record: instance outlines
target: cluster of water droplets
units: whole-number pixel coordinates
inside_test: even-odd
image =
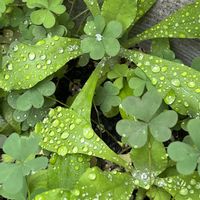
[[[87,199],[88,200],[98,200],[102,199],[109,200],[115,200],[116,198],[120,200],[129,200],[131,195],[133,186],[132,181],[130,181],[130,179],[125,180],[125,178],[122,173],[115,171],[107,172],[103,172],[99,169],[97,167],[93,167],[95,168],[90,169],[83,175],[84,177],[84,184],[81,180],[79,184],[78,182],[78,187],[72,191],[73,195],[76,196],[77,200]],[[115,182],[120,182],[120,189],[124,192],[122,193],[118,192],[118,194],[115,190]],[[102,187],[96,188],[98,187],[94,186],[98,184],[100,185],[105,183],[106,187]]]
[[[81,54],[80,46],[79,41],[75,39],[72,39],[56,36],[39,41],[36,45],[29,45],[21,43],[18,43],[12,46],[12,50],[9,54],[9,57],[3,67],[2,78],[0,76],[0,83],[3,89],[7,90],[18,89],[24,89],[29,88],[33,86],[38,82],[55,72],[62,67],[65,63],[74,58],[75,58]]]
[[[182,196],[183,198],[183,196],[187,197],[187,200],[191,200],[196,199],[195,196],[198,199],[200,199],[199,188],[200,190],[200,180],[194,175],[191,179],[187,177],[183,178],[177,176],[175,177],[161,178],[156,180],[155,184],[159,187],[166,189],[169,193],[174,194],[181,197]]]
[[[155,172],[153,172],[149,171],[147,168],[141,171],[142,170],[135,170],[132,172],[132,176],[134,180],[135,181],[133,181],[136,186],[142,187],[146,189],[149,189],[153,183],[157,175]]]
[[[198,14],[198,12],[200,8],[200,2],[197,1],[197,2],[192,5],[187,6],[180,11],[174,15],[172,15],[164,20],[159,24],[158,24],[144,32],[137,36],[141,39],[139,40],[144,40],[152,38],[170,37],[173,38],[187,38],[185,37],[192,38],[198,38],[200,35],[199,29],[200,18],[200,14]],[[181,28],[181,30],[179,29],[184,23],[184,29]]]
[[[163,96],[165,103],[173,107],[175,111],[176,111],[182,114],[186,114],[194,116],[200,115],[200,73],[193,69],[185,65],[168,61],[156,57],[143,54],[144,53],[135,52],[131,54],[127,51],[128,59],[136,63],[146,74],[153,84],[161,94]]]
[[[49,113],[48,117],[43,120],[43,123],[38,123],[35,130],[37,134],[41,134],[43,138],[42,147],[50,151],[56,152],[59,155],[64,156],[67,154],[75,153],[73,154],[79,153],[96,156],[101,158],[110,160],[117,163],[119,160],[118,156],[107,147],[94,132],[89,123],[74,111],[70,109],[65,109],[61,107],[57,107],[56,109],[51,109]]]

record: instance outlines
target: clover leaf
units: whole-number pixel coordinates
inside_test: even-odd
[[[124,82],[123,78],[128,76],[129,69],[127,65],[125,64],[117,64],[112,68],[113,69],[109,71],[107,75],[108,78],[112,80],[115,79],[115,82],[114,80],[113,84],[120,89],[122,89],[124,84],[123,82]]]
[[[119,53],[120,47],[120,45],[117,39],[119,38],[122,32],[122,25],[117,21],[111,21],[106,25],[105,19],[101,16],[96,16],[93,21],[88,21],[85,26],[84,29],[85,34],[86,32],[86,36],[81,42],[81,48],[84,54],[85,53],[90,53],[90,57],[95,60],[98,60],[104,57],[105,53],[106,54],[110,56],[115,56]]]
[[[123,100],[121,104],[126,113],[134,118],[134,117],[138,120],[136,121],[123,119],[118,122],[116,128],[117,132],[123,137],[123,142],[127,143],[133,147],[137,148],[141,147],[145,145],[147,141],[148,134],[151,133],[152,135],[157,141],[162,142],[169,140],[171,136],[171,132],[170,128],[172,128],[176,123],[178,118],[176,112],[171,110],[160,112],[159,107],[161,106],[162,100],[161,96],[153,89],[144,94],[142,98],[130,96]]]
[[[134,76],[128,81],[129,87],[133,89],[133,92],[134,96],[141,96],[143,93],[145,89],[145,88],[150,89],[152,88],[152,85],[150,81],[145,74],[140,68],[137,68],[134,70],[135,76]]]
[[[66,9],[64,5],[60,5],[63,3],[63,0],[53,0],[55,1],[47,0],[40,1],[38,0],[27,0],[27,7],[30,8],[41,8],[32,12],[30,17],[32,22],[37,25],[39,25],[43,24],[45,28],[50,28],[54,26],[56,21],[55,19],[55,15],[53,14],[59,14],[57,15],[64,13]]]
[[[100,105],[100,110],[101,108],[102,112],[106,113],[110,111],[111,111],[112,107],[115,107],[119,105],[121,101],[120,97],[116,95],[120,94],[119,93],[119,90],[112,82],[108,81],[104,83],[103,88],[101,85],[98,89],[97,87],[96,93],[95,100],[96,105]]]
[[[191,174],[193,173],[197,166],[198,168],[198,172],[200,175],[200,167],[199,163],[200,151],[200,135],[199,137],[200,120],[198,119],[193,119],[188,122],[187,126],[190,138],[190,142],[192,142],[192,144],[183,142],[179,142],[179,141],[171,143],[168,147],[168,152],[169,156],[172,160],[176,161],[176,167],[179,173],[186,175]]]
[[[54,93],[56,88],[55,84],[51,81],[42,81],[32,88],[26,91],[22,94],[20,95],[17,93],[10,93],[8,96],[7,100],[10,106],[15,109],[21,111],[27,111],[31,109],[32,107],[37,108],[41,108],[44,104],[44,96],[49,97],[47,96],[51,96]]]
[[[38,144],[39,140],[38,138],[32,135],[28,137],[20,137],[18,134],[14,133],[9,136],[9,137],[5,142],[3,146],[3,150],[6,154],[6,155],[11,157],[13,162],[11,163],[0,163],[0,182],[2,185],[2,190],[5,192],[13,194],[22,193],[23,193],[23,189],[27,187],[26,184],[25,176],[29,175],[31,172],[36,171],[42,169],[46,167],[48,162],[48,159],[44,157],[39,157],[35,158],[35,154],[38,152],[39,148]]]

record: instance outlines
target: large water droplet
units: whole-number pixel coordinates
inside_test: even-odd
[[[156,73],[160,72],[160,67],[158,66],[152,66],[151,68],[152,72]]]
[[[96,178],[96,174],[94,173],[90,173],[88,176],[89,179],[91,180],[95,180]]]
[[[172,79],[171,81],[172,85],[177,86],[175,87],[179,87],[181,84],[179,79]]]
[[[73,153],[77,153],[78,151],[78,147],[75,146],[72,150]]]
[[[46,59],[46,55],[41,55],[40,58],[41,60],[45,60]]]
[[[86,128],[83,130],[83,134],[86,139],[91,139],[94,135],[94,133],[92,129],[90,128]]]
[[[62,133],[61,136],[62,139],[67,139],[69,137],[69,133],[66,131]]]
[[[55,128],[56,127],[59,125],[59,119],[58,121],[57,119],[53,121],[52,124]]]
[[[64,49],[63,48],[59,48],[58,52],[61,54],[64,53]]]
[[[7,80],[11,77],[7,74],[4,76],[5,80]]]
[[[72,130],[75,128],[75,124],[70,124],[69,129]]]
[[[188,189],[186,188],[182,188],[179,192],[180,194],[184,196],[188,194]]]
[[[188,83],[188,87],[193,88],[195,87],[195,82],[192,81]]]
[[[13,70],[13,67],[12,63],[8,63],[6,66],[8,70],[11,70],[9,71]]]
[[[57,153],[59,154],[57,155],[65,156],[67,153],[67,147],[66,146],[62,146],[60,148],[59,146]]]
[[[175,101],[176,97],[175,92],[172,90],[170,90],[166,95],[164,99],[165,103],[169,105],[170,105]]]
[[[153,79],[151,81],[153,85],[156,85],[158,82],[159,81],[155,78],[151,78]]]
[[[78,189],[74,189],[72,192],[75,196],[79,196],[80,195],[80,191]]]
[[[31,61],[35,59],[36,56],[35,53],[32,52],[28,54],[29,60],[31,60]]]

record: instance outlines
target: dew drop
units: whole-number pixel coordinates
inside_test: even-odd
[[[73,153],[77,153],[78,151],[78,147],[75,146],[72,150]]]
[[[29,60],[31,60],[31,61],[35,59],[36,56],[35,53],[32,52],[28,54]]]
[[[72,192],[75,196],[79,196],[80,195],[80,191],[78,189],[74,189]]]
[[[75,128],[75,124],[70,124],[69,129],[72,130]]]
[[[83,134],[86,139],[91,139],[94,135],[94,133],[92,129],[91,128],[87,128],[83,130]]]
[[[156,78],[152,78],[151,82],[152,82],[153,85],[156,85],[158,81]]]
[[[13,48],[13,52],[14,50],[15,52],[19,50],[17,49],[19,49],[17,45],[16,44]]]
[[[184,196],[186,196],[188,193],[188,189],[186,188],[184,188],[180,190],[179,193]]]
[[[97,41],[102,41],[103,37],[101,34],[96,34],[95,37]]]
[[[52,124],[55,128],[56,127],[59,125],[59,119],[58,121],[57,119],[53,121]]]
[[[95,180],[96,178],[96,174],[94,173],[90,173],[88,176],[89,179],[91,180]]]
[[[151,68],[152,72],[156,73],[160,72],[160,67],[158,66],[152,66]]]
[[[175,101],[176,97],[175,92],[172,90],[170,90],[166,95],[164,99],[165,103],[169,105],[170,105]]]
[[[57,153],[59,154],[57,155],[65,156],[67,153],[67,148],[68,147],[62,146],[60,148],[59,146]]]
[[[59,36],[55,36],[52,38],[56,41],[57,41],[61,38]]]
[[[57,51],[61,54],[64,53],[64,49],[62,48],[61,48]]]
[[[7,80],[11,77],[7,74],[4,76],[5,80]]]
[[[53,117],[55,114],[54,108],[53,110],[52,108],[49,112],[49,117]]]
[[[179,79],[172,79],[171,81],[172,85],[177,86],[175,87],[179,87],[181,84]]]
[[[195,82],[192,81],[188,83],[188,87],[193,88],[195,87]]]
[[[41,60],[45,60],[46,59],[46,55],[41,55],[40,58]]]
[[[47,63],[49,66],[52,62],[49,58],[46,63]]]
[[[67,139],[69,137],[69,133],[66,131],[62,133],[61,136],[62,139]]]
[[[9,71],[13,70],[13,67],[12,63],[8,63],[6,66],[8,70],[11,70]]]

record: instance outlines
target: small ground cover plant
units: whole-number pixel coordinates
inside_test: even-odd
[[[74,11],[80,3],[76,1],[50,0],[1,0],[0,5],[0,58],[1,62],[0,77],[0,96],[1,100],[0,131],[1,162],[0,167],[0,194],[4,199],[25,200],[112,200],[141,200],[145,199],[156,200],[200,200],[200,61],[199,57],[195,58],[190,66],[186,66],[181,60],[177,59],[175,54],[170,47],[170,38],[200,38],[200,0],[196,1],[187,5],[152,27],[139,34],[133,36],[129,33],[134,26],[156,2],[156,0],[106,0],[102,1],[92,0],[84,0],[83,11]],[[137,47],[141,42],[146,40],[152,41],[150,51],[145,53]]]

